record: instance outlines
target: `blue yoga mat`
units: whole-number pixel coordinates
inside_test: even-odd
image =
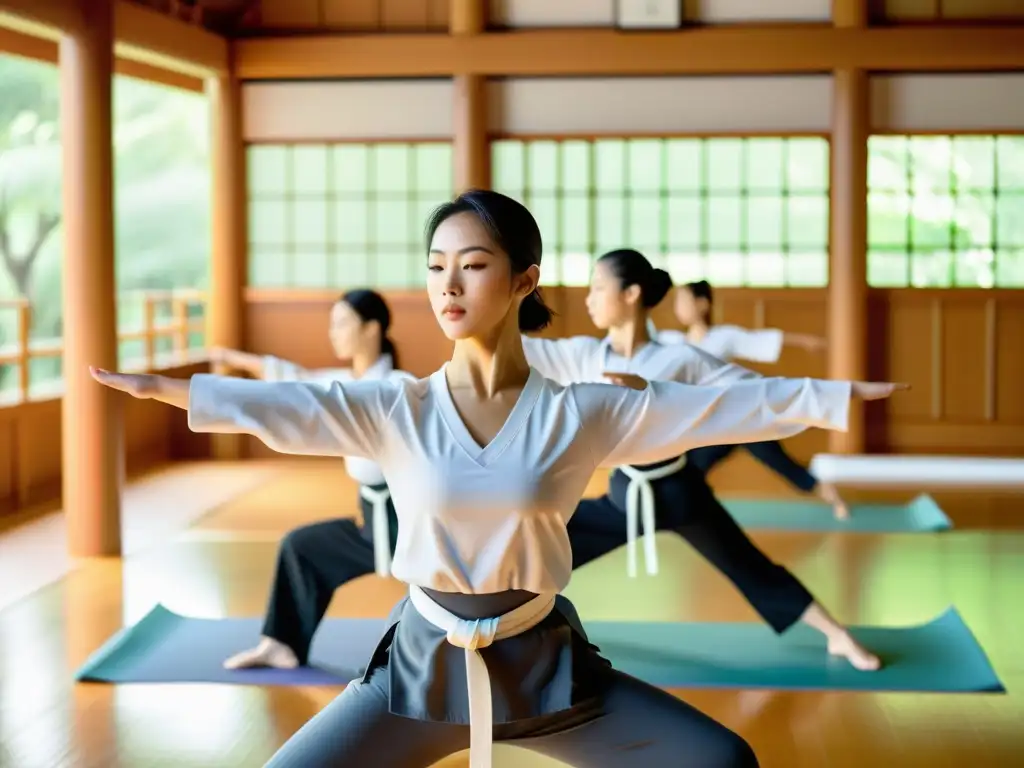
[[[980,645],[954,608],[925,625],[901,628],[855,627],[852,632],[885,660],[885,669],[871,673],[854,670],[845,660],[828,658],[822,636],[801,624],[780,638],[765,625],[752,623],[664,623],[594,621],[585,623],[590,638],[617,668],[660,687],[683,687],[956,692],[1001,692],[1005,691]],[[312,644],[312,666],[295,670],[223,670],[222,661],[238,651],[252,646],[260,635],[260,618],[202,619],[180,616],[158,605],[136,625],[123,630],[96,652],[77,673],[76,680],[115,683],[207,683],[302,686],[340,686],[360,675],[383,630],[383,619],[327,619]]]
[[[743,528],[754,530],[774,530],[820,532],[887,533],[906,532],[937,532],[951,529],[953,524],[931,496],[924,494],[905,504],[850,504],[850,518],[846,520],[835,519],[831,506],[819,501],[797,500],[751,500],[739,499],[723,500],[723,505]]]

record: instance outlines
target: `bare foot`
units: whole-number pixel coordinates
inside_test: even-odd
[[[241,652],[229,658],[223,663],[223,667],[230,670],[260,667],[267,667],[279,669],[293,669],[299,666],[298,660],[291,648],[284,644],[271,638],[264,637],[256,648]]]
[[[825,483],[819,483],[818,488],[818,496],[831,505],[832,505],[835,518],[841,520],[848,520],[850,516],[849,508],[836,489],[833,485]]]
[[[863,671],[875,671],[881,668],[881,660],[862,646],[849,634],[845,634],[828,640],[828,651],[831,655],[844,657],[857,669]]]

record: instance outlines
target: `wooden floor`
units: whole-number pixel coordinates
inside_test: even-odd
[[[278,538],[296,524],[337,514],[338,499],[354,499],[352,484],[331,464],[315,462],[287,465],[271,474],[252,468],[256,481],[227,504],[213,493],[215,509],[177,535],[161,528],[158,541],[120,561],[82,562],[66,576],[0,609],[0,766],[14,768],[258,767],[298,728],[338,692],[330,689],[272,689],[203,685],[73,685],[70,677],[80,663],[122,625],[138,620],[156,602],[196,616],[259,615],[263,610]],[[1009,691],[1008,695],[951,695],[674,691],[750,740],[766,768],[913,767],[990,768],[1024,765],[1024,654],[1020,638],[1024,631],[1024,497],[950,495],[938,497],[959,528],[948,535],[874,535],[756,534],[755,539],[775,558],[791,567],[842,620],[900,625],[929,620],[951,604],[956,605],[985,648]],[[753,613],[724,580],[678,542],[670,542],[660,577],[625,580],[621,551],[578,571],[567,593],[586,619],[756,620]],[[338,591],[329,613],[339,616],[383,616],[404,591],[400,584],[368,576]],[[206,468],[190,480],[186,472],[176,489],[160,483],[156,503],[189,499],[220,480]],[[740,457],[713,479],[720,489],[765,486],[767,480]],[[501,745],[496,748],[496,768],[548,768],[564,765]],[[464,754],[437,764],[446,768],[465,768]],[[14,534],[0,534],[0,546]]]

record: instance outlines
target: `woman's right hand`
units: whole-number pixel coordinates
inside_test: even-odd
[[[910,390],[910,385],[905,383],[883,382],[852,382],[852,392],[853,396],[865,401],[885,399],[898,391]]]
[[[139,399],[152,399],[160,390],[160,379],[164,377],[152,374],[129,374],[109,371],[94,367],[90,367],[90,372],[94,379],[105,386],[127,393]]]

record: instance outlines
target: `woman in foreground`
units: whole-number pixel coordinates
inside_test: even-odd
[[[823,338],[811,335],[786,332],[776,328],[748,329],[733,325],[716,325],[712,324],[713,293],[711,285],[705,279],[680,286],[675,293],[674,314],[685,330],[663,330],[652,333],[662,344],[686,343],[697,347],[725,361],[742,360],[765,363],[777,363],[784,346],[798,347],[810,352],[821,352],[827,344]],[[778,440],[744,444],[744,448],[760,462],[798,489],[806,493],[815,493],[832,507],[836,519],[848,519],[849,508],[833,485],[819,482],[808,470],[788,454]],[[690,458],[693,464],[706,473],[730,455],[737,445],[705,446],[692,452]]]
[[[490,767],[492,736],[584,768],[668,767],[745,768],[758,765],[753,752],[739,736],[673,696],[613,669],[589,643],[572,605],[559,594],[570,578],[572,562],[565,526],[597,466],[650,462],[675,456],[696,445],[768,439],[795,426],[844,429],[851,395],[891,393],[893,385],[766,378],[720,390],[653,381],[641,390],[600,383],[560,386],[528,366],[519,332],[544,328],[551,315],[537,291],[542,242],[535,220],[521,204],[494,192],[474,191],[438,208],[428,223],[427,291],[440,326],[455,343],[452,359],[433,375],[417,382],[360,381],[323,387],[303,382],[276,383],[199,375],[189,382],[154,376],[94,372],[99,382],[186,409],[195,432],[248,432],[280,452],[313,455],[360,455],[378,461],[393,493],[400,522],[392,575],[410,585],[409,596],[395,607],[364,675],[308,723],[268,763],[273,767],[365,766],[421,768],[469,746],[472,768]]]
[[[389,576],[397,531],[397,520],[391,495],[380,468],[373,462],[361,457],[345,457],[346,473],[360,484],[359,500],[363,521],[361,527],[350,519],[331,519],[292,529],[281,542],[269,603],[259,643],[254,648],[237,653],[223,663],[226,669],[261,667],[288,669],[307,664],[312,641],[336,589],[353,579],[374,572],[383,577]],[[328,386],[333,382],[414,379],[411,375],[397,369],[397,353],[388,333],[392,316],[384,298],[375,291],[360,288],[343,294],[331,307],[329,333],[331,345],[343,367],[309,370],[283,359],[227,349],[214,349],[213,360],[267,381],[306,381]]]

